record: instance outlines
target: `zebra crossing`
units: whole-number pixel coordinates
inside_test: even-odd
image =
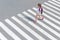
[[[36,13],[38,12],[36,12],[37,8],[35,7],[31,8],[33,9],[29,9],[26,11],[21,12],[23,13],[19,13],[15,16],[10,17],[12,18],[8,18],[3,21],[0,21],[0,40],[60,40],[60,13],[59,15],[60,11],[60,2],[59,4],[60,1],[56,0],[58,1],[55,0],[51,0],[53,1],[44,2],[44,4],[42,4],[44,12],[43,13],[44,19],[42,20],[38,20],[36,24],[34,22]],[[6,37],[12,37],[10,39]],[[3,30],[5,34],[2,33]],[[9,36],[4,35],[6,34]]]
[[[56,1],[51,1],[57,4],[60,4],[60,3]]]
[[[1,22],[0,21],[0,25],[3,29],[4,30],[12,37],[16,40],[18,39],[19,40],[21,39],[17,37],[13,32],[8,29],[6,25],[5,25]]]
[[[0,35],[1,40],[7,40],[7,38],[5,38],[5,37],[1,32]]]

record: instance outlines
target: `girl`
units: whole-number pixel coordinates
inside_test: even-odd
[[[43,19],[42,15],[43,9],[41,5],[41,4],[38,3],[38,7],[36,17],[35,18],[35,22],[39,19]]]

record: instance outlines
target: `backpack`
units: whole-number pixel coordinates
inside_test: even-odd
[[[39,8],[39,12],[41,12],[42,15],[43,9],[42,8]],[[40,9],[41,9],[42,10],[40,10]]]

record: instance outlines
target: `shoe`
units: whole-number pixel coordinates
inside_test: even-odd
[[[42,17],[42,21],[44,18],[45,17]]]

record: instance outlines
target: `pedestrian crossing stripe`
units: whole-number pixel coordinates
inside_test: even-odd
[[[48,9],[57,14],[60,15],[59,12],[57,12],[56,10],[51,9],[50,7],[54,7],[54,6],[52,6],[51,4],[46,3],[46,2],[44,3],[45,6],[44,7],[46,7]],[[48,7],[48,6],[50,6]],[[46,6],[47,5],[47,6]],[[56,8],[56,7],[55,8]]]
[[[26,20],[28,19],[22,18],[25,20],[34,27],[41,32],[45,35],[49,37],[50,37],[50,39],[54,39],[57,40],[54,38],[49,34],[39,27],[35,25],[35,24],[30,21]],[[29,14],[25,12],[24,12],[26,16],[28,14],[29,17]],[[21,16],[19,13],[19,18]],[[30,17],[34,19],[31,15]],[[40,22],[40,24],[41,24],[41,23]],[[45,33],[43,33],[43,32],[44,32]],[[51,37],[52,37],[53,38],[51,38]]]
[[[59,16],[56,15],[49,11],[48,11],[44,8],[44,12],[46,12],[47,11],[47,13],[55,17],[55,18],[60,20]]]
[[[56,26],[57,30],[59,29],[59,31],[60,31],[59,27]],[[45,14],[44,12],[44,16],[47,16],[49,15],[45,15]],[[36,10],[36,8],[34,8],[32,9]],[[55,26],[53,23],[50,25],[54,25]],[[31,10],[28,11],[33,12]],[[50,21],[50,23],[51,23],[51,22]]]
[[[6,22],[10,25],[22,35],[28,40],[29,39],[30,40],[34,40],[30,37],[24,32],[20,29],[17,27],[19,26],[17,26],[12,22],[8,19],[6,19],[5,22]]]
[[[19,39],[17,40],[22,40],[16,36],[10,29],[8,29],[6,25],[4,25],[1,21],[0,23],[0,27],[7,32],[10,36],[16,40]]]
[[[12,17],[13,21],[14,20],[25,28],[30,32],[34,34],[32,35],[34,35],[40,40],[41,39],[42,40],[46,40],[44,38],[40,37],[37,33],[33,32],[30,28],[25,25],[19,20],[15,17]],[[29,29],[30,29],[30,30],[29,31]]]
[[[60,7],[60,6],[52,1],[47,1],[50,3],[58,7]],[[58,11],[60,10],[58,9],[57,9]]]
[[[1,32],[0,34],[0,39],[3,40],[7,40],[7,39]]]
[[[60,3],[56,1],[52,1],[58,4],[60,4]]]
[[[59,12],[60,9],[57,7],[60,7],[60,6],[55,6],[58,5],[58,4],[53,5],[52,3],[54,2],[50,1],[47,1],[50,3],[45,3],[46,5],[54,9]]]
[[[47,26],[48,25],[45,26],[44,23],[41,22],[41,24],[44,24],[41,26],[45,27],[43,26],[47,27],[51,30],[50,31],[54,33],[55,34],[57,34],[55,35],[60,37],[59,34]],[[34,16],[36,13],[32,12],[34,11],[29,10],[27,11],[31,12]],[[44,19],[45,22],[49,22],[47,19]],[[41,21],[36,21],[39,23]],[[53,25],[53,26],[57,27],[54,25]],[[44,12],[44,14],[45,14],[45,13]],[[47,14],[47,16],[48,16],[48,15]],[[31,16],[31,18],[32,18],[32,17]],[[51,24],[52,23],[50,23],[50,24]]]

